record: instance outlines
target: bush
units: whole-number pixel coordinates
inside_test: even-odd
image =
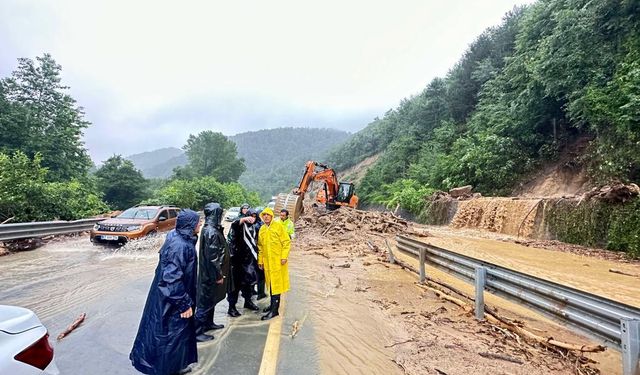
[[[47,169],[41,166],[42,157],[38,154],[32,159],[19,151],[10,156],[0,152],[0,216],[4,219],[14,217],[13,222],[44,221],[57,219],[66,220],[76,220],[108,211],[108,207],[102,201],[100,195],[95,193],[95,187],[88,181],[73,180],[68,182],[46,182]]]
[[[398,204],[403,209],[408,211],[414,214],[419,215],[424,208],[425,204],[425,197],[431,195],[435,190],[427,186],[421,185],[416,181],[411,179],[401,179],[391,184],[383,185],[380,191],[370,196],[370,198],[373,202],[382,204],[390,209],[394,209]]]

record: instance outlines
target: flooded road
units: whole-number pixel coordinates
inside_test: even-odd
[[[58,366],[62,374],[139,374],[131,365],[128,357],[136,334],[146,298],[158,259],[158,251],[164,240],[164,234],[156,237],[132,242],[121,248],[98,246],[91,244],[87,236],[60,239],[33,251],[19,252],[0,258],[0,304],[16,305],[29,308],[35,312],[49,331]],[[268,325],[260,321],[257,314],[250,312],[230,321],[226,315],[228,306],[225,300],[217,304],[215,321],[226,325],[226,329],[211,332],[217,337],[212,341],[198,346],[199,362],[192,373],[196,375],[223,372],[241,374],[254,374],[258,372]],[[87,318],[79,327],[63,340],[56,342],[55,337],[61,332],[82,312],[86,312]],[[258,302],[263,308],[268,303],[266,299]],[[239,310],[243,312],[241,299],[239,303]]]

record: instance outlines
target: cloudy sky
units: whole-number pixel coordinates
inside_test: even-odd
[[[70,93],[85,109],[87,119],[94,124],[86,131],[85,141],[93,159],[98,163],[114,153],[127,155],[169,146],[181,147],[190,133],[211,129],[230,135],[245,131],[285,126],[331,127],[353,132],[363,128],[372,119],[398,104],[401,99],[418,92],[434,77],[443,76],[460,57],[469,43],[486,28],[499,23],[504,13],[515,5],[533,2],[529,0],[404,0],[400,1],[330,0],[321,1],[281,0],[208,1],[60,0],[1,0],[0,5],[0,78],[15,70],[17,57],[35,57],[49,51],[63,68],[63,82],[71,87]]]

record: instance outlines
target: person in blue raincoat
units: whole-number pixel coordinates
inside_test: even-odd
[[[186,373],[190,364],[197,362],[197,353],[195,327],[193,313],[196,303],[197,257],[195,247],[200,222],[198,214],[191,210],[183,210],[178,215],[175,229],[169,232],[159,254],[159,262],[148,295],[136,338],[130,356],[133,366],[142,373],[154,375],[168,375]]]

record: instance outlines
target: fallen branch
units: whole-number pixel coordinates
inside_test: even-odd
[[[330,257],[325,253],[320,252],[318,251],[314,251],[313,254],[321,256],[327,258],[325,259],[330,259]]]
[[[329,233],[328,232],[334,225],[334,223],[331,224],[323,231],[321,235],[324,236],[327,234],[325,233]]]
[[[296,320],[292,325],[292,331],[290,335],[291,339],[292,337],[293,339],[298,332],[300,328],[300,325],[298,320]]]
[[[494,359],[497,359],[506,361],[522,365],[524,362],[516,358],[511,357],[507,355],[502,354],[490,353],[486,352],[477,353],[484,358]]]
[[[485,316],[486,320],[491,324],[501,326],[532,341],[536,342],[542,345],[560,348],[567,350],[581,352],[602,352],[607,348],[600,345],[582,345],[567,343],[553,339],[552,337],[546,338],[535,334],[521,327],[505,318],[500,316],[489,308]],[[429,290],[433,292],[440,298],[453,303],[461,307],[465,312],[469,312],[473,311],[473,307],[465,302],[461,300],[446,294],[439,290],[425,285],[415,284],[418,288]]]
[[[426,285],[416,284],[419,288],[430,291],[436,294],[440,298],[453,303],[462,308],[465,312],[469,313],[474,310],[470,305],[461,300],[451,296],[438,289]]]
[[[11,217],[5,220],[1,223],[0,222],[0,226],[1,224],[5,224],[11,221],[16,217],[14,216]]]
[[[56,337],[58,341],[62,339],[68,335],[74,330],[84,321],[86,317],[86,313],[83,313],[78,316],[78,318],[61,333]]]
[[[332,267],[341,268],[350,268],[351,266],[351,264],[350,263],[346,263],[344,264],[339,265],[335,265]]]
[[[609,272],[617,274],[619,274],[627,276],[635,277],[640,278],[640,274],[627,273],[627,272],[615,269],[609,269]]]
[[[412,338],[405,341],[399,342],[389,345],[385,345],[385,349],[386,348],[394,347],[394,346],[406,343],[413,342],[416,340]]]

